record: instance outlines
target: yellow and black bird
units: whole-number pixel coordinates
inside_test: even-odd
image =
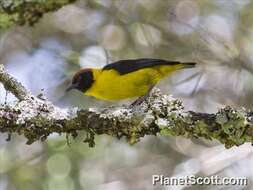
[[[152,59],[145,58],[141,59],[121,60],[107,65],[100,69],[89,68],[83,69],[77,72],[73,77],[71,86],[66,90],[76,89],[82,92],[86,95],[96,97],[97,99],[108,100],[121,100],[129,98],[138,97],[141,101],[137,101],[134,103],[140,103],[148,94],[153,87],[162,79],[169,75],[174,71],[186,68],[190,68],[194,67],[196,63],[190,62],[183,63],[176,61],[171,61],[159,59]]]

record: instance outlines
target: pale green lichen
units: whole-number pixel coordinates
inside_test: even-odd
[[[2,29],[8,28],[14,24],[13,20],[13,16],[11,16],[2,12],[1,13],[1,8],[0,10],[0,28],[4,28]]]
[[[252,124],[251,124],[246,121],[246,117],[243,113],[243,112],[238,111],[229,107],[225,107],[227,108],[222,109],[217,113],[216,122],[221,125],[221,127],[222,135],[227,137],[227,142],[225,142],[226,147],[230,147],[234,145],[240,145],[244,143],[247,138],[248,140],[248,138],[245,132],[246,132],[246,130],[251,128],[253,127]]]
[[[253,126],[252,122],[247,122],[247,116],[245,111],[239,111],[228,107],[220,110],[216,115],[196,113],[192,112],[183,114],[183,115],[179,113],[175,114],[169,114],[167,118],[169,121],[173,121],[175,122],[170,122],[168,126],[161,125],[160,128],[161,129],[160,134],[164,135],[183,136],[192,138],[193,137],[202,137],[209,140],[216,139],[225,145],[226,148],[229,148],[233,146],[238,146],[246,142],[253,142]],[[190,114],[193,117],[189,118]]]
[[[44,14],[51,11],[54,11],[60,8],[65,5],[69,4],[75,1],[76,0],[57,0],[59,1],[51,0],[2,0],[4,1],[0,1],[0,29],[5,29],[13,25],[13,24],[22,25],[27,24],[32,25],[36,23],[43,15]]]
[[[177,100],[172,98],[168,99],[158,98],[156,104],[154,111],[155,116],[156,114],[156,119],[155,123],[159,126],[160,131],[159,133],[164,136],[183,136],[189,138],[197,138],[201,137],[210,140],[215,139],[219,141],[224,144],[227,149],[233,146],[238,146],[246,142],[253,142],[253,125],[249,117],[253,117],[244,110],[236,110],[229,107],[224,108],[220,110],[217,114],[211,114],[190,112],[184,111],[183,106],[181,106],[181,102]],[[165,107],[167,107],[167,111],[163,111]]]
[[[53,133],[66,133],[74,137],[78,136],[78,131],[82,130],[88,134],[84,141],[91,146],[95,146],[95,135],[106,134],[120,139],[124,136],[129,144],[133,144],[137,142],[146,135],[151,135],[182,136],[188,138],[203,138],[211,140],[215,139],[224,144],[227,149],[233,146],[238,146],[246,142],[252,142],[253,136],[252,112],[243,110],[236,110],[229,107],[224,108],[215,114],[201,113],[189,111],[185,111],[181,102],[167,95],[163,95],[156,88],[149,98],[140,105],[134,108],[130,107],[113,107],[102,109],[97,108],[80,110],[78,109],[63,109],[56,107],[44,99],[42,100],[35,97],[18,102],[15,106],[4,105],[0,105],[0,132],[9,134],[14,133],[23,134],[28,140],[28,144],[38,140],[45,140],[47,136]]]

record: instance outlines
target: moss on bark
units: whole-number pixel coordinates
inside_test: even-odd
[[[66,5],[76,1],[77,0],[3,0],[1,1],[0,2],[0,29],[5,29],[15,24],[18,25],[26,25],[24,24],[32,25],[36,23],[43,15],[44,14],[49,12],[54,11]]]

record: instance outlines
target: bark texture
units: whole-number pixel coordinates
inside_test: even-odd
[[[247,142],[253,142],[253,112],[249,110],[240,110],[229,107],[222,108],[216,113],[201,113],[185,110],[181,101],[176,99],[169,95],[163,95],[159,89],[155,88],[148,99],[140,105],[135,107],[113,107],[101,109],[94,108],[86,109],[71,108],[67,109],[63,109],[55,106],[44,98],[35,97],[14,78],[7,73],[2,65],[0,65],[0,82],[4,85],[5,89],[11,92],[17,97],[18,101],[10,105],[4,104],[0,106],[0,132],[3,133],[24,135],[27,139],[27,145],[40,140],[44,141],[51,133],[66,133],[76,137],[79,131],[87,131],[87,138],[84,140],[91,146],[95,145],[94,139],[96,135],[106,134],[118,138],[125,137],[130,144],[134,144],[146,135],[183,136],[187,138],[203,138],[211,140],[218,140],[228,148],[234,146],[238,146]]]
[[[69,4],[76,1],[77,0],[0,0],[0,29],[4,29],[9,27],[15,24],[18,25],[22,25],[27,24],[32,25],[36,23],[43,15],[44,14],[58,9],[65,5]]]

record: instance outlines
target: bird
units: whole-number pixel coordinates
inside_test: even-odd
[[[197,64],[193,62],[188,62],[170,61],[162,59],[146,58],[140,58],[138,59],[132,59],[120,60],[106,65],[102,68],[85,68],[80,70],[73,76],[71,84],[66,90],[67,91],[74,89],[81,91],[85,95],[94,97],[98,99],[109,101],[118,101],[131,98],[138,98],[131,105],[136,105],[140,104],[148,97],[151,90],[157,83],[171,74],[175,71],[182,69],[188,68],[192,68]]]

